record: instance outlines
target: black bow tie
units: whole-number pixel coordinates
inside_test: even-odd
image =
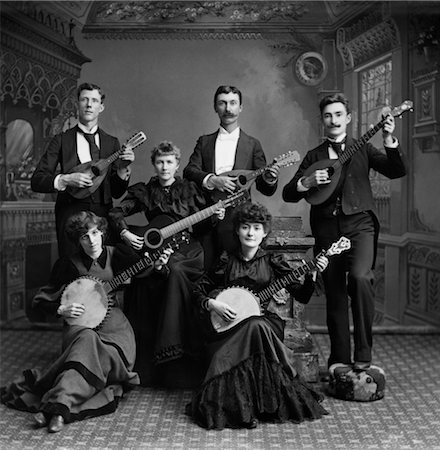
[[[337,154],[339,155],[341,154],[343,150],[342,149],[342,145],[345,144],[346,140],[345,138],[344,140],[340,142],[328,141],[330,145]]]

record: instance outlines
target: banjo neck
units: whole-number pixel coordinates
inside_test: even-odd
[[[106,281],[102,284],[107,295],[114,290],[129,279],[148,268],[152,266],[156,260],[160,257],[165,249],[174,249],[179,247],[178,237],[176,237],[175,239],[166,245],[150,253],[128,268],[116,275],[112,280]],[[183,241],[187,242],[188,238],[187,233],[184,232],[179,238]]]
[[[258,296],[262,304],[263,304],[275,295],[278,291],[292,283],[297,281],[302,276],[308,273],[316,268],[316,259],[309,261],[294,269],[288,274],[278,279],[265,288],[258,292]],[[326,252],[321,252],[320,255],[325,253]]]

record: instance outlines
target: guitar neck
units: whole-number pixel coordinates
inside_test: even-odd
[[[298,280],[302,276],[308,273],[316,268],[316,263],[317,257],[313,260],[309,261],[298,267],[294,269],[288,274],[278,279],[262,290],[258,292],[258,296],[262,304],[269,299],[281,289]]]
[[[155,260],[158,259],[163,251],[163,249],[159,249],[148,256],[143,258],[133,265],[119,274],[111,280],[104,283],[104,288],[107,293],[112,291],[129,279],[134,276],[146,269],[152,266]]]
[[[338,159],[341,165],[349,160],[364,144],[370,140],[372,136],[378,132],[383,127],[385,123],[386,117],[385,117],[372,128],[365,133],[364,135],[359,138],[356,143],[351,146],[345,151],[341,155]]]
[[[214,215],[220,205],[217,203],[187,217],[171,224],[161,229],[160,231],[163,238],[166,239],[173,235],[178,233]]]

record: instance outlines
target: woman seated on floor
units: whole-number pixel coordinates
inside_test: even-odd
[[[257,292],[267,287],[275,280],[293,271],[281,256],[275,256],[265,251],[261,245],[270,231],[272,217],[264,206],[247,202],[235,212],[233,225],[239,241],[239,247],[235,254],[223,255],[214,275],[210,278],[206,277],[199,283],[195,294],[201,308],[205,323],[210,326],[208,350],[210,363],[202,385],[194,394],[191,403],[187,405],[187,413],[201,426],[208,429],[239,428],[256,428],[258,420],[283,422],[289,420],[295,422],[317,419],[328,412],[319,404],[323,398],[302,380],[291,363],[292,351],[283,344],[285,322],[277,315],[267,310],[268,304],[261,304],[262,315],[248,317],[225,331],[215,332],[209,316],[221,318],[220,325],[235,322],[238,310],[215,298],[220,291],[211,291],[215,288],[243,287],[243,293],[237,300],[243,304],[247,289]],[[305,304],[309,301],[314,289],[313,275],[307,275],[302,285],[299,281],[285,287],[299,301]],[[318,271],[323,271],[329,262],[325,256],[317,258]]]
[[[123,393],[139,383],[138,375],[133,371],[136,350],[134,334],[131,326],[115,301],[114,306],[110,308],[104,321],[95,329],[73,324],[69,325],[65,322],[62,337],[62,353],[44,372],[34,369],[24,371],[22,378],[1,389],[1,402],[16,409],[35,412],[35,425],[39,427],[47,426],[50,433],[59,432],[66,423],[114,412]],[[66,226],[66,232],[71,240],[78,245],[78,252],[70,258],[65,257],[58,260],[53,267],[48,285],[41,288],[34,299],[34,306],[41,307],[47,313],[57,314],[72,323],[71,318],[79,318],[89,311],[85,298],[73,299],[73,303],[60,302],[63,291],[67,285],[78,277],[87,275],[102,280],[111,280],[114,274],[135,263],[140,259],[136,252],[124,245],[113,247],[102,245],[107,228],[107,219],[97,217],[94,213],[82,211],[71,217]]]

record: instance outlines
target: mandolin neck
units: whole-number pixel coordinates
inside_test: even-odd
[[[366,143],[370,140],[372,136],[378,132],[384,125],[386,120],[386,116],[372,128],[370,129],[362,136],[351,146],[347,149],[340,155],[338,159],[341,165],[346,162]]]

